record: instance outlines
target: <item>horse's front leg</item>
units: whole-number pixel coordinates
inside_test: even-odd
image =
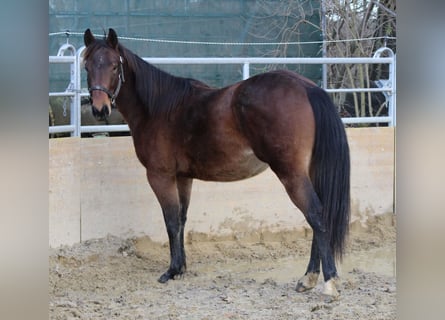
[[[161,276],[158,280],[160,283],[164,283],[171,279],[175,279],[181,276],[186,270],[186,260],[182,237],[183,237],[183,228],[180,221],[180,205],[167,205],[162,208],[163,213],[168,235],[169,239],[170,255],[171,260],[169,269],[163,274]]]
[[[176,177],[167,177],[160,175],[147,173],[147,178],[161,206],[167,231],[169,240],[170,252],[170,256],[171,260],[169,269],[158,279],[159,282],[164,283],[171,279],[181,276],[184,273],[186,264],[183,243],[183,229],[181,215],[181,207],[176,180]]]
[[[187,212],[190,201],[190,198],[193,180],[189,178],[177,177],[177,185],[180,203],[180,236],[181,248],[182,254],[184,258],[184,264],[183,269],[186,270],[186,257],[184,245],[184,231],[187,218]]]

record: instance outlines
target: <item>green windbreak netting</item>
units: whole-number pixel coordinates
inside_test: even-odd
[[[319,1],[235,0],[120,0],[98,1],[76,0],[49,0],[49,55],[56,55],[60,46],[68,41],[78,49],[83,45],[83,32],[89,27],[98,37],[110,28],[115,28],[123,44],[141,57],[316,57],[321,56],[321,46],[322,34],[320,27]],[[162,65],[161,68],[176,75],[195,78],[215,86],[223,86],[241,80],[242,65]],[[276,66],[254,65],[251,69],[251,75],[273,68],[286,68],[300,72],[316,82],[321,83],[321,65],[298,65]],[[66,89],[68,66],[50,66],[50,90],[62,90]],[[70,31],[68,40],[66,31]]]

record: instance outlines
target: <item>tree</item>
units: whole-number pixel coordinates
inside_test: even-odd
[[[306,49],[301,44],[297,50],[297,54],[290,52],[289,42],[300,40],[302,35],[309,27],[323,35],[326,43],[325,51],[319,46],[320,54],[323,50],[326,57],[370,57],[380,47],[386,45],[395,52],[396,20],[396,0],[329,0],[313,1],[289,0],[285,1],[257,0],[258,11],[264,16],[269,16],[268,25],[262,28],[252,28],[255,37],[261,37],[265,39],[283,42],[272,51],[263,54],[282,57],[291,56],[298,56]],[[375,87],[373,80],[387,78],[388,69],[384,66],[376,65],[327,65],[328,88],[368,88]],[[340,107],[339,111],[345,115],[358,116],[375,116],[383,113],[386,105],[382,94],[376,93],[355,93],[351,94],[337,93],[333,95],[334,102]],[[313,16],[322,17],[314,22]],[[256,20],[260,23],[262,21],[259,16]],[[343,41],[352,39],[361,39],[353,41]],[[277,17],[274,21],[271,17]]]
[[[267,42],[274,42],[278,43],[275,47],[267,46],[257,46],[258,51],[257,54],[269,57],[312,57],[321,56],[321,45],[322,35],[320,25],[320,2],[312,0],[288,0],[284,1],[268,0],[256,0],[254,8],[248,16],[249,33],[254,40],[263,39]],[[321,67],[312,65],[292,65],[288,66],[273,64],[257,71],[265,71],[285,67],[292,68],[315,81],[321,80]]]
[[[328,42],[326,52],[327,56],[338,57],[372,56],[377,49],[385,45],[395,51],[395,43],[392,39],[396,37],[396,0],[354,0],[350,1],[340,0],[324,0],[324,7],[326,20],[325,35]],[[329,65],[328,70],[328,87],[339,88],[368,88],[375,87],[373,80],[387,78],[387,67],[379,65],[370,65],[366,64],[348,65]],[[344,113],[355,116],[375,116],[380,115],[386,105],[379,102],[375,103],[377,94],[362,92],[352,94],[352,104],[350,95],[339,93],[333,95],[335,103],[342,107]],[[348,39],[362,39],[355,41],[341,41]],[[380,102],[384,99],[376,99]]]

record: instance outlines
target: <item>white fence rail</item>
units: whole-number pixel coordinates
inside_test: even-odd
[[[376,51],[373,57],[339,58],[263,58],[259,57],[209,58],[144,58],[145,61],[154,64],[237,64],[243,66],[243,79],[250,78],[250,64],[389,64],[389,79],[380,80],[381,87],[377,88],[343,88],[337,89],[323,88],[328,92],[381,92],[385,95],[388,112],[388,116],[370,117],[360,117],[342,118],[344,123],[386,123],[390,126],[396,126],[396,74],[395,70],[396,64],[396,59],[395,55],[391,49],[384,47]],[[81,88],[82,56],[85,46],[77,50],[70,44],[65,44],[59,50],[57,56],[49,56],[49,63],[63,63],[70,64],[70,75],[69,84],[65,91],[61,92],[50,92],[49,97],[58,96],[71,97],[70,116],[70,125],[65,125],[49,126],[49,133],[56,133],[69,132],[73,136],[79,136],[83,133],[104,132],[121,132],[130,130],[127,125],[81,125],[81,98],[89,95],[87,88]],[[68,50],[69,56],[64,55]],[[381,57],[384,53],[388,57]]]

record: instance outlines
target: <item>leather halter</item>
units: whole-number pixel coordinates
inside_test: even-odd
[[[121,56],[119,58],[119,69],[120,69],[118,77],[118,84],[114,92],[104,87],[99,85],[93,86],[88,88],[88,90],[90,94],[90,103],[92,103],[92,99],[91,96],[92,92],[96,90],[105,92],[109,98],[112,106],[116,105],[115,104],[115,99],[116,99],[118,95],[122,85],[125,81],[124,73],[123,68],[123,60]]]

